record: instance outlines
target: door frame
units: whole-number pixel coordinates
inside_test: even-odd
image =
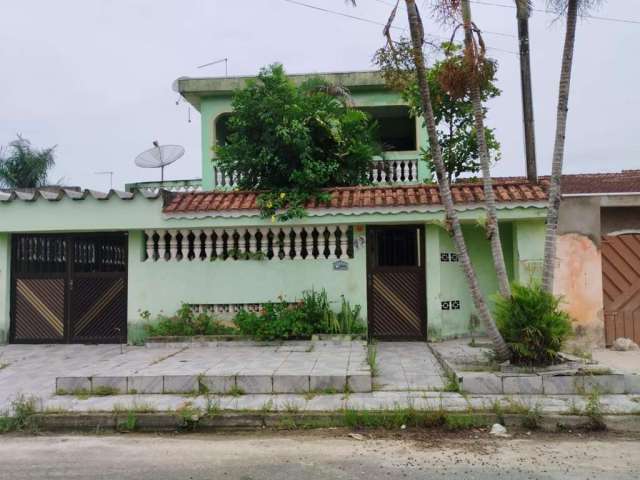
[[[383,225],[366,226],[366,265],[367,287],[367,313],[368,339],[371,340],[375,339],[387,341],[427,341],[427,329],[428,321],[426,269],[426,249],[425,228],[423,224],[387,224]],[[372,277],[375,271],[383,271],[400,272],[409,270],[414,271],[416,267],[375,267],[376,230],[417,230],[419,235],[418,248],[418,255],[420,278],[419,285],[421,302],[419,306],[418,313],[421,320],[420,325],[420,333],[417,337],[413,335],[407,336],[373,336],[373,305],[372,300],[374,295],[372,285]]]
[[[73,327],[73,302],[72,283],[75,278],[85,278],[98,275],[106,277],[122,276],[124,283],[124,311],[128,312],[128,269],[129,265],[128,244],[128,231],[110,231],[105,232],[53,233],[42,233],[34,232],[14,234],[11,237],[10,253],[11,251],[10,272],[10,309],[9,344],[76,344],[120,343],[128,338],[128,325],[127,316],[122,320],[121,331],[118,339],[99,339],[95,342],[74,342]],[[66,242],[65,249],[66,263],[64,272],[59,275],[64,281],[64,307],[63,336],[58,339],[16,339],[16,321],[15,317],[17,276],[16,275],[16,267],[15,242],[16,238],[30,236],[64,238]],[[125,272],[110,272],[92,273],[74,272],[73,268],[74,260],[73,241],[78,238],[109,237],[122,237],[124,245]],[[20,275],[19,278],[50,278],[51,274],[43,273],[32,273],[25,276]]]

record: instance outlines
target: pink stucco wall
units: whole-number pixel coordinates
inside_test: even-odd
[[[591,239],[582,235],[572,233],[559,236],[557,246],[557,259],[554,288],[555,293],[563,297],[563,308],[573,317],[574,327],[577,334],[587,336],[591,343],[600,344],[604,343],[602,313],[603,307],[602,272],[601,252]]]

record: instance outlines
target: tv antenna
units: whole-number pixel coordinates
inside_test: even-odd
[[[94,172],[94,174],[99,175],[109,175],[110,189],[111,191],[113,188],[113,179],[114,171],[101,171],[97,172]]]
[[[219,64],[224,62],[225,66],[225,77],[228,77],[228,57],[227,57],[217,60],[216,60],[196,67],[199,69],[214,65]]]
[[[164,167],[173,163],[184,155],[185,151],[184,147],[177,145],[159,145],[158,141],[153,142],[154,147],[139,154],[135,159],[135,164],[142,168],[160,168],[161,172],[161,182],[164,182]]]

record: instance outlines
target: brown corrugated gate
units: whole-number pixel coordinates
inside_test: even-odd
[[[616,338],[623,337],[630,338],[640,344],[640,234],[625,234],[621,235],[602,237],[602,260],[604,304],[605,337],[607,345],[611,345]]]
[[[423,226],[395,226],[371,227],[367,229],[367,246],[368,313],[369,335],[373,338],[392,340],[426,340],[426,317],[425,258]]]
[[[11,341],[15,343],[109,343],[126,342],[127,290],[127,235],[122,233],[69,234],[44,234],[14,235],[12,239],[12,272]]]

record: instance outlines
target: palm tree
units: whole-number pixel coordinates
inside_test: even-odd
[[[537,183],[537,165],[536,156],[534,115],[533,110],[532,87],[529,46],[529,19],[532,6],[531,0],[514,0],[516,5],[516,13],[518,28],[519,50],[523,115],[525,142],[526,168],[528,180],[532,183]]]
[[[434,164],[436,168],[436,175],[448,225],[450,229],[459,255],[459,259],[468,282],[471,295],[476,309],[494,346],[497,356],[501,359],[507,359],[511,356],[508,347],[500,334],[480,288],[478,279],[471,262],[464,238],[460,221],[454,206],[446,169],[438,141],[436,124],[431,101],[427,78],[427,69],[422,48],[424,44],[424,29],[415,0],[405,0],[406,4],[413,48],[413,54],[422,105],[423,118],[427,128],[430,148]]]
[[[597,4],[600,0],[549,0],[550,6],[554,7],[559,14],[566,16],[566,27],[559,86],[555,140],[549,189],[549,200],[546,224],[542,281],[543,288],[549,292],[553,291],[554,276],[556,253],[556,241],[561,190],[561,181],[563,166],[569,98],[577,20],[578,16]]]
[[[47,185],[47,179],[49,170],[55,166],[54,153],[55,147],[40,149],[32,148],[30,141],[18,135],[17,139],[9,143],[10,152],[5,158],[0,150],[0,186],[11,188],[37,188]]]
[[[470,92],[473,108],[480,162],[483,179],[484,193],[487,212],[487,234],[490,241],[491,249],[498,282],[499,291],[501,295],[507,298],[511,296],[511,291],[500,238],[495,195],[493,188],[490,167],[490,157],[486,141],[484,122],[484,111],[481,94],[480,79],[486,60],[484,52],[484,45],[480,36],[478,45],[475,40],[474,31],[479,35],[477,28],[472,24],[471,11],[469,0],[462,0],[461,4],[464,30],[465,34],[465,59],[471,63]]]

